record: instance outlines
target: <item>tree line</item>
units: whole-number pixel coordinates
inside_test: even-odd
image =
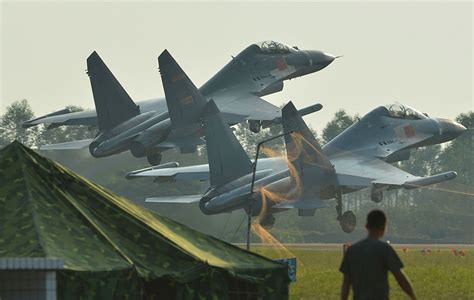
[[[452,243],[474,243],[474,188],[473,179],[474,165],[473,134],[465,133],[454,141],[440,145],[420,148],[412,151],[410,159],[396,164],[400,168],[416,175],[424,176],[452,170],[459,174],[455,180],[420,189],[410,190],[403,189],[386,192],[383,201],[379,204],[371,203],[368,189],[345,195],[343,199],[345,209],[352,209],[358,217],[359,224],[355,232],[350,235],[342,233],[335,218],[336,214],[334,207],[317,210],[315,217],[298,217],[296,211],[288,211],[276,215],[277,221],[272,231],[280,240],[288,242],[338,242],[356,239],[364,234],[363,224],[366,213],[376,207],[385,209],[390,219],[388,238],[395,242]],[[127,152],[107,158],[95,159],[85,149],[66,151],[40,151],[41,154],[59,162],[80,174],[102,185],[116,193],[167,216],[193,227],[232,242],[243,241],[245,237],[244,214],[240,212],[215,216],[204,216],[197,207],[184,206],[180,209],[163,206],[157,207],[143,201],[148,197],[153,197],[188,194],[200,194],[206,190],[208,184],[201,182],[194,182],[178,184],[168,183],[156,183],[151,179],[129,180],[125,179],[126,172],[148,166],[146,159],[136,159]],[[24,121],[34,118],[34,113],[26,99],[12,103],[0,117],[0,147],[8,144],[15,139],[30,147],[37,148],[42,145],[95,137],[97,132],[96,128],[84,126],[65,126],[49,129],[43,125],[27,128],[20,126]],[[263,130],[257,134],[250,132],[246,124],[235,125],[235,133],[250,157],[255,156],[255,145],[260,141],[283,132],[281,126],[273,126]],[[358,120],[358,115],[352,116],[342,109],[335,113],[331,121],[326,124],[320,135],[313,132],[322,146]],[[165,151],[163,161],[178,161],[181,166],[207,163],[206,149],[201,148],[196,153],[181,155],[178,150]],[[474,128],[474,112],[470,111],[457,116],[455,120],[469,128]],[[284,151],[283,138],[268,143],[266,146],[278,151]],[[81,111],[81,107],[69,106],[71,111]]]

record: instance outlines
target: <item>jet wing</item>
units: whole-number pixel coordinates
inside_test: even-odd
[[[316,209],[323,208],[331,206],[330,205],[321,201],[316,200],[312,199],[307,199],[309,200],[304,200],[292,201],[277,203],[277,204],[273,206],[273,208],[284,209],[301,209],[303,210]]]
[[[133,179],[145,177],[153,177],[160,179],[174,181],[187,181],[192,180],[209,181],[209,164],[196,165],[181,167],[176,163],[173,163],[166,163],[158,166],[145,168],[145,169],[136,170],[129,172],[126,176],[127,179]],[[257,169],[257,174],[262,171],[267,172],[272,170],[276,172],[281,171],[287,168],[287,161],[278,157],[274,157],[272,158],[264,158],[258,160]]]
[[[68,142],[53,144],[51,144],[40,146],[40,150],[73,150],[82,149],[88,147],[89,145],[93,140],[94,139],[85,139],[83,140],[79,140]]]
[[[77,125],[98,126],[97,114],[95,109],[86,110],[77,112],[72,112],[67,108],[30,120],[26,121],[21,125],[25,128],[35,126],[41,124],[47,124],[51,125],[55,127],[63,125]],[[155,98],[138,102],[136,103],[140,106],[140,110],[142,113],[150,111],[166,111],[166,103],[163,99],[159,98]]]
[[[391,165],[377,158],[373,158],[354,154],[343,154],[330,158],[331,163],[334,165],[338,179],[339,184],[345,186],[369,186],[375,183],[394,185],[401,185],[407,181],[418,179],[419,177],[413,175]]]
[[[452,179],[457,176],[455,172],[448,172],[426,177],[415,176],[377,158],[366,157],[351,153],[338,155],[330,158],[331,163],[334,165],[339,184],[342,186],[355,187],[366,187],[374,185],[413,188],[433,184]]]
[[[90,110],[75,112],[71,112],[67,109],[55,112],[36,118],[25,122],[21,125],[25,128],[31,127],[40,124],[49,124],[54,126],[69,125],[86,125],[90,126],[97,125],[97,116],[95,110]]]
[[[145,202],[150,203],[171,204],[189,204],[198,203],[202,197],[202,195],[186,195],[184,196],[176,196],[160,197],[146,198]]]
[[[164,148],[188,147],[192,147],[204,144],[205,142],[204,140],[197,136],[180,136],[182,137],[176,136],[172,136],[170,135],[166,140],[158,145],[159,147]]]
[[[213,99],[221,112],[225,115],[231,115],[238,120],[238,116],[242,116],[242,121],[250,119],[253,120],[272,120],[281,116],[281,109],[257,96],[249,93],[243,93],[235,91],[224,91],[207,96]]]
[[[148,169],[136,171],[133,171],[127,174],[126,179],[132,179],[142,177],[154,177],[160,179],[165,179],[171,181],[188,181],[192,180],[209,181],[209,167],[206,163],[206,165],[198,165],[182,167],[163,168],[153,169]]]

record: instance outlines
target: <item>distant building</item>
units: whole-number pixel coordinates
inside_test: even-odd
[[[56,271],[64,269],[64,263],[61,259],[56,259],[36,257],[30,258],[0,258],[0,299],[17,300],[32,299],[39,300],[43,299],[50,300],[55,300],[57,295],[57,280]]]

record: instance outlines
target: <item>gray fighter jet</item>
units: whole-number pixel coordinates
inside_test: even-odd
[[[199,144],[203,144],[199,119],[204,105],[208,99],[213,99],[224,116],[226,123],[231,125],[248,120],[250,130],[257,132],[263,127],[270,126],[281,121],[281,109],[265,101],[260,97],[283,90],[283,81],[319,71],[329,65],[336,57],[319,51],[307,50],[300,50],[296,47],[290,47],[276,41],[268,41],[251,45],[235,57],[198,90],[205,100],[201,103],[197,101],[195,95],[183,92],[178,88],[171,93],[167,87],[182,85],[190,81],[166,49],[159,57],[159,63],[166,99],[161,98],[135,103],[120,84],[96,52],[92,53],[87,60],[87,66],[93,92],[96,110],[70,113],[67,109],[59,111],[25,122],[22,126],[27,127],[48,123],[50,128],[66,125],[97,125],[100,133],[93,139],[43,146],[42,150],[77,149],[89,146],[90,154],[95,157],[105,157],[129,150],[136,157],[147,157],[150,164],[156,165],[161,162],[162,152],[171,148],[180,148],[182,153],[194,152]],[[321,106],[317,104],[300,111],[303,115],[319,110]]]
[[[294,106],[290,101],[282,110],[282,123],[284,131],[293,133],[285,136],[286,156],[258,160],[255,178],[255,192],[251,191],[252,171],[252,163],[226,123],[214,102],[210,101],[206,106],[204,117],[204,124],[209,165],[204,165],[185,167],[170,167],[170,165],[136,171],[128,174],[128,178],[145,177],[157,177],[164,181],[195,180],[210,180],[210,187],[204,195],[169,197],[147,199],[148,202],[169,203],[198,203],[203,214],[214,214],[225,213],[249,207],[249,202],[253,201],[254,213],[259,215],[261,224],[265,226],[272,226],[275,221],[273,214],[287,209],[298,209],[299,216],[313,216],[316,209],[328,206],[327,200],[336,199],[337,218],[344,232],[352,232],[356,224],[355,215],[350,211],[342,212],[342,195],[365,188],[371,188],[371,200],[378,203],[382,200],[383,191],[402,188],[411,189],[450,180],[456,177],[456,172],[452,171],[426,177],[421,177],[410,174],[390,164],[394,162],[406,160],[410,158],[410,149],[442,143],[454,139],[466,130],[462,125],[447,119],[432,118],[407,106],[396,104],[378,107],[370,112],[323,147],[320,146]]]

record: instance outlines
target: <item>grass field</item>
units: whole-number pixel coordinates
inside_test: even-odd
[[[449,247],[430,247],[432,253],[422,254],[421,247],[414,247],[407,246],[406,254],[401,251],[402,246],[394,246],[405,265],[404,270],[412,282],[418,299],[474,299],[474,248],[467,247],[456,249],[464,249],[466,255],[462,257],[453,255]],[[286,257],[293,256],[298,258],[297,282],[290,285],[290,299],[339,299],[339,294],[342,277],[338,270],[342,257],[342,248],[332,245],[331,247],[291,246],[287,248],[288,252],[281,250],[276,250],[269,247],[254,247],[254,251],[270,258]],[[395,281],[392,275],[390,275],[390,299],[407,299]]]

